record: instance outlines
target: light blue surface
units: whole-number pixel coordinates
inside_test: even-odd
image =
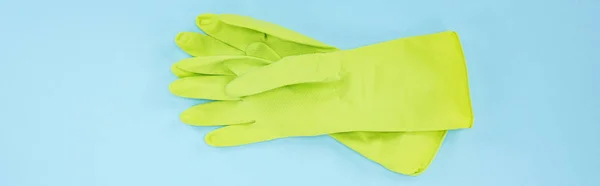
[[[207,186],[363,186],[367,185],[386,186],[412,185],[427,186],[502,186],[506,185],[581,186],[600,185],[598,170],[600,166],[600,120],[600,53],[600,1],[512,0],[481,1],[477,0],[435,1],[402,0],[334,1],[183,0],[159,1],[0,0],[0,186],[93,186],[97,185],[128,186],[202,185]],[[176,98],[167,91],[168,84],[176,78],[168,71],[172,63],[187,56],[174,45],[174,37],[180,31],[195,31],[194,16],[208,12],[241,14],[276,23],[340,48],[347,49],[396,38],[454,29],[460,34],[468,61],[471,88],[476,121],[473,129],[451,133],[430,168],[420,177],[408,177],[390,172],[369,161],[326,136],[285,139],[234,148],[212,148],[203,143],[203,135],[213,128],[196,128],[184,125],[178,119],[178,113],[199,101]]]

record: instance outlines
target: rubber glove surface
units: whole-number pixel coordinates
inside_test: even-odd
[[[187,123],[195,125],[215,125],[238,124],[220,129],[207,135],[207,143],[217,146],[230,146],[268,140],[288,136],[280,134],[274,135],[272,130],[248,130],[257,120],[251,117],[240,103],[249,100],[257,100],[261,97],[277,91],[277,89],[254,96],[241,98],[234,96],[228,96],[225,92],[225,86],[238,76],[254,69],[264,67],[284,57],[295,55],[337,51],[337,49],[275,25],[242,16],[205,14],[198,17],[198,26],[209,36],[196,33],[181,33],[176,40],[179,46],[193,56],[198,57],[183,60],[173,66],[173,72],[181,78],[170,86],[174,94],[184,97],[219,100],[239,100],[237,101],[215,102],[197,106],[183,113],[182,120]],[[438,128],[433,125],[434,130],[414,128],[405,125],[409,131],[414,130],[420,132],[395,132],[399,128],[389,129],[367,129],[363,130],[390,131],[394,132],[348,132],[356,129],[344,129],[337,133],[329,134],[337,140],[368,158],[395,172],[414,176],[425,170],[435,155],[444,138],[447,129],[464,128],[469,126],[448,125],[449,121],[440,122],[445,126]],[[328,106],[315,109],[325,112],[321,114],[299,117],[302,113],[289,118],[280,125],[285,126],[300,122],[307,128],[316,127],[320,132],[307,132],[305,128],[290,136],[299,136],[325,134],[338,131],[338,129],[327,129],[317,125],[328,117],[335,118],[340,116],[327,116],[327,110],[334,106]],[[281,86],[281,83],[268,82],[282,80],[286,77],[297,78],[300,72],[283,70],[283,77],[267,75],[269,80],[252,80],[253,85],[262,86],[264,90]],[[321,87],[336,82],[344,82],[341,77],[333,76],[322,79],[325,83],[312,83],[280,87],[285,92],[299,90],[310,96],[312,91],[303,91],[301,87]],[[317,66],[313,63],[328,57],[317,57],[317,60],[301,60],[306,67],[299,67],[298,70],[306,70]],[[315,98],[319,101],[332,103],[330,93],[317,93]],[[285,110],[297,103],[276,103],[276,109]],[[382,122],[398,126],[398,119],[387,121],[380,119],[363,123]],[[243,95],[256,93],[256,89],[249,88],[250,92],[237,91]],[[262,99],[275,99],[286,100],[285,96],[276,96],[272,98],[268,96]],[[272,101],[253,101],[259,106]],[[395,87],[408,79],[399,79]],[[269,107],[259,112],[271,112]],[[307,74],[315,74],[314,68]],[[268,116],[272,118],[281,118],[281,116]],[[338,122],[349,120],[341,118]],[[306,107],[299,111],[310,110]],[[374,60],[365,60],[365,64]],[[463,65],[460,61],[454,65]],[[291,60],[286,58],[280,62]],[[223,132],[220,137],[213,138]],[[428,53],[425,49],[420,52]]]

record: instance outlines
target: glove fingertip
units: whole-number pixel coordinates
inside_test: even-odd
[[[207,144],[214,147],[223,147],[227,145],[224,145],[220,143],[219,144],[218,137],[215,143],[215,141],[213,133],[215,132],[211,132],[207,134],[206,134],[204,139],[206,144]]]
[[[203,13],[205,14],[201,14],[196,17],[196,23],[198,26],[203,25],[205,25],[212,24],[214,21],[218,16],[217,14],[211,13]]]
[[[226,147],[240,145],[242,145],[234,142],[236,140],[233,140],[234,136],[230,135],[228,135],[228,131],[223,129],[227,128],[232,126],[227,126],[222,128],[221,128],[211,132],[205,135],[205,143],[206,143],[211,146],[218,147]]]
[[[196,73],[186,71],[179,68],[175,65],[174,64],[171,68],[171,72],[176,76],[179,78],[189,77],[197,75]]]

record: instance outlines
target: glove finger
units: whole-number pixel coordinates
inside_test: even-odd
[[[172,65],[171,68],[171,72],[179,78],[189,77],[201,75],[201,74],[190,72],[180,69],[175,65]]]
[[[244,56],[204,56],[198,57],[184,59],[174,64],[177,68],[186,72],[196,73],[200,74],[217,75],[234,75],[245,72],[253,68],[261,67],[269,64],[272,62],[266,60],[254,57]]]
[[[215,101],[208,103],[197,105],[186,110],[180,115],[180,119],[185,123],[190,125],[199,126],[214,126],[227,125],[246,124],[254,122],[249,115],[248,116],[249,111],[245,110],[243,106],[243,102],[239,101]]]
[[[189,98],[201,99],[218,100],[238,100],[238,98],[234,98],[229,96],[225,94],[225,87],[229,82],[235,78],[234,76],[192,76],[178,79],[171,83],[169,87],[170,92],[175,95],[182,97]]]
[[[314,54],[312,55],[306,55],[284,58],[278,62],[249,72],[240,76],[229,83],[226,87],[226,94],[233,97],[241,97],[256,94],[277,88],[290,85],[305,83],[311,83],[335,81],[340,79],[341,61],[334,59],[326,59],[330,57]]]
[[[229,146],[236,146],[254,143],[266,141],[270,140],[275,139],[274,135],[269,133],[268,130],[261,129],[257,127],[252,127],[256,124],[244,124],[240,125],[234,125],[228,126],[214,130],[207,134],[205,138],[206,143],[212,146],[222,147]]]
[[[246,55],[249,56],[265,59],[271,61],[277,61],[281,59],[281,56],[278,55],[276,51],[275,51],[270,47],[264,43],[262,43],[256,42],[258,43],[253,43],[248,45],[246,49]]]
[[[223,14],[219,15],[213,14],[203,14],[197,17],[196,23],[199,28],[209,35],[230,45],[242,51],[246,51],[249,45],[256,42],[265,43],[273,48],[282,57],[286,56],[319,52],[325,52],[337,50],[336,48],[325,44],[311,38],[285,28],[274,24],[254,19],[250,17],[231,14]]]
[[[200,56],[223,55],[244,55],[244,52],[226,44],[212,37],[203,34],[192,32],[180,32],[176,37],[175,41],[178,46],[187,53],[193,56]]]

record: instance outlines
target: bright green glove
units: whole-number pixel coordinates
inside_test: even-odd
[[[198,17],[198,26],[210,36],[193,33],[183,33],[178,36],[177,42],[182,49],[194,56],[208,56],[186,59],[174,65],[173,71],[180,77],[185,77],[173,83],[170,88],[174,94],[185,97],[221,100],[236,100],[224,94],[224,88],[232,79],[248,70],[264,66],[282,57],[308,53],[336,51],[336,49],[296,33],[271,24],[245,17],[232,15],[224,15],[218,16],[209,14]],[[244,113],[251,110],[263,112],[280,111],[300,111],[290,116],[290,112],[285,113],[287,118],[276,114],[264,117],[268,119],[278,118],[284,121],[280,126],[298,126],[289,124],[303,123],[298,132],[289,136],[299,135],[315,135],[329,133],[319,126],[324,121],[333,119],[337,116],[329,117],[327,108],[341,107],[320,103],[298,102],[289,98],[299,97],[297,93],[291,93],[288,99],[289,90],[299,90],[306,93],[307,97],[301,99],[314,98],[330,103],[337,102],[323,98],[333,95],[331,91],[318,90],[326,84],[314,86],[298,85],[286,87],[272,91],[254,96],[243,98],[243,102],[255,102],[260,108],[243,107],[240,101],[216,102],[197,106],[181,114],[185,123],[204,125],[239,124],[254,121],[252,114]],[[449,129],[470,127],[470,122],[463,123],[440,119],[442,127],[432,126],[435,131],[413,132],[352,132],[331,134],[334,138],[368,158],[379,163],[393,171],[409,175],[416,175],[422,172],[434,157],[446,133],[445,129]],[[289,131],[280,131],[250,126],[271,126],[256,123],[231,126],[220,129],[207,135],[207,142],[212,145],[219,146],[237,145],[288,136]],[[465,100],[453,100],[457,102],[447,106],[453,113],[459,110]],[[281,78],[298,76],[299,71],[291,71],[283,76],[274,78]],[[459,119],[464,116],[452,116],[452,112],[442,117]],[[378,121],[398,126],[398,124],[382,118]],[[311,108],[310,117],[297,117],[306,114],[306,108]],[[394,85],[394,87],[408,80],[401,78]],[[311,126],[318,126],[318,131],[307,131]],[[449,62],[450,66],[463,65],[460,60],[456,63]],[[332,123],[344,122],[350,119],[341,118]],[[466,85],[466,74],[457,73],[465,79],[461,80]],[[380,127],[385,131],[399,131],[386,127]],[[330,126],[331,130],[339,132],[356,130],[338,130]],[[305,61],[307,65],[315,65],[315,61]],[[242,57],[244,55],[255,56],[263,59]],[[466,87],[460,87],[462,92],[467,96]],[[396,96],[402,97],[412,92],[405,92]],[[470,115],[470,107],[468,113],[462,113],[467,119]],[[258,82],[257,86],[275,79]],[[395,121],[402,120],[397,118],[404,114],[398,113]],[[282,105],[269,105],[269,103],[282,103]],[[404,113],[410,117],[405,120],[411,120],[410,113]],[[367,124],[378,120],[372,120],[361,125]],[[359,120],[347,123],[353,125]],[[276,97],[265,96],[273,93]],[[231,109],[231,104],[239,105]],[[310,89],[317,89],[314,94]],[[401,69],[397,74],[402,76]],[[447,86],[456,89],[452,84]],[[318,104],[326,106],[319,108]],[[349,106],[347,111],[355,106]],[[412,108],[421,110],[426,108]],[[441,96],[445,98],[454,96]],[[213,109],[210,107],[223,107]],[[283,62],[289,59],[284,58]]]
[[[236,78],[227,85],[226,90],[227,95],[245,98],[241,100],[213,102],[196,106],[186,111],[182,117],[186,123],[203,126],[232,125],[211,132],[207,138],[209,143],[219,146],[234,146],[293,136],[310,136],[343,132],[364,131],[390,132],[401,131],[428,131],[469,128],[472,121],[469,98],[467,93],[466,74],[463,56],[457,36],[453,31],[395,40],[352,50],[291,56],[283,58],[276,63],[252,70]],[[225,63],[222,72],[246,70],[257,64],[268,64],[267,60],[245,56],[212,56],[197,58],[178,63],[178,68],[197,73],[205,71],[201,64],[212,64]]]

